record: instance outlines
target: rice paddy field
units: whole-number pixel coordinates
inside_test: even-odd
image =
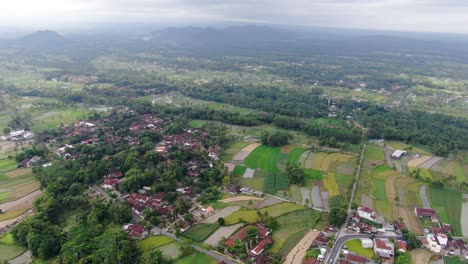
[[[436,210],[438,213],[439,218],[441,222],[451,224],[453,233],[456,237],[462,235],[461,230],[461,208],[463,200],[462,193],[451,190],[443,189],[439,188],[429,187],[428,189],[428,193],[431,203],[432,208]]]
[[[175,262],[175,264],[214,264],[218,263],[218,261],[210,256],[204,254],[199,252],[195,252],[188,256],[181,258],[177,259]]]
[[[220,227],[219,226],[218,224],[199,224],[192,227],[183,233],[183,236],[197,242],[201,242],[205,240]]]
[[[314,228],[321,216],[321,213],[310,209],[304,209],[306,210],[301,210],[282,215],[276,219],[280,227],[272,233],[272,236],[274,243],[271,251],[276,253],[281,251],[281,253],[287,253],[288,244],[295,245],[296,237],[299,234],[304,234],[304,232]]]
[[[368,145],[365,150],[364,155],[365,158],[369,160],[384,160],[385,158],[384,154],[383,149],[377,146],[372,145]]]
[[[0,263],[3,263],[4,261],[12,259],[22,254],[26,249],[26,248],[16,245],[10,232],[1,236],[0,237]]]
[[[252,223],[257,221],[258,217],[257,211],[261,212],[263,214],[267,211],[269,216],[276,217],[292,212],[305,209],[305,207],[301,205],[294,203],[284,202],[270,206],[257,210],[246,209],[244,208],[233,213],[225,218],[225,225],[231,225],[236,224],[240,222]]]
[[[166,236],[160,235],[156,236],[150,236],[144,239],[137,242],[137,247],[143,252],[145,252],[154,248],[157,248],[174,242],[174,240],[173,239]]]

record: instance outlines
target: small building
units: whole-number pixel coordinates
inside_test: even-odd
[[[407,151],[403,150],[395,150],[391,155],[391,157],[397,159],[402,157],[402,156],[407,154]]]
[[[265,237],[250,251],[251,253],[257,255],[257,256],[261,254],[265,249],[265,248],[267,245],[272,243],[272,239],[271,241],[270,237]]]
[[[141,239],[147,236],[148,235],[148,231],[144,229],[144,227],[139,224],[127,224],[123,226],[123,230],[128,233],[131,237],[137,239]]]
[[[367,219],[371,221],[375,221],[376,216],[374,210],[370,208],[363,206],[359,206],[357,212],[359,216],[359,217]]]
[[[375,240],[374,238],[374,251],[375,255],[380,257],[383,258],[392,258],[394,254],[394,246],[392,242],[387,239],[380,239],[376,238]]]
[[[419,218],[425,218],[429,219],[433,222],[438,222],[437,212],[433,209],[427,208],[417,208],[417,207],[413,210],[415,210],[415,215]]]
[[[360,241],[361,239],[361,244],[363,248],[373,248],[374,243],[373,243],[372,239],[366,238],[361,238]]]
[[[351,254],[347,254],[345,258],[348,262],[348,263],[357,264],[362,264],[367,262],[367,258],[364,257],[360,255],[349,253]]]
[[[402,240],[398,240],[396,243],[397,251],[401,253],[405,253],[407,250],[407,244],[406,242]]]

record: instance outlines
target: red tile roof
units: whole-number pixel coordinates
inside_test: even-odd
[[[385,243],[386,242],[380,239],[375,239],[375,242],[376,248],[388,250],[392,250],[392,248],[387,246],[387,244]]]
[[[364,257],[359,255],[349,253],[349,254],[346,255],[346,260],[354,262],[363,263],[365,263],[367,260],[368,259]]]
[[[269,237],[266,237],[260,241],[256,246],[256,247],[253,248],[251,252],[257,255],[261,254],[263,251],[266,245],[273,243]]]
[[[359,210],[369,213],[373,213],[373,209],[363,206],[360,206]]]
[[[415,208],[416,215],[419,217],[431,217],[437,215],[437,213],[434,209],[422,208]]]
[[[304,262],[302,263],[305,264],[315,264],[317,260],[316,259],[312,257],[313,258],[310,258]]]
[[[398,251],[405,252],[407,251],[407,246],[406,242],[402,241],[403,240],[398,240],[397,243],[397,247]]]

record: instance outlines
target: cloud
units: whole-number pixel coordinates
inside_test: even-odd
[[[74,26],[97,22],[113,22],[120,21],[165,23],[182,22],[188,24],[195,22],[235,21],[245,21],[280,24],[361,28],[399,30],[451,32],[468,33],[468,1],[462,0],[287,0],[67,0],[17,0],[4,2],[0,11],[0,23],[7,25],[42,26]]]

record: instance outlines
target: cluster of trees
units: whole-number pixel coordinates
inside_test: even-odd
[[[289,133],[283,132],[277,132],[271,133],[267,131],[262,131],[260,139],[262,144],[270,146],[283,146],[287,144],[289,139],[293,138],[291,137],[293,136]]]
[[[295,163],[289,162],[289,160],[286,164],[286,166],[285,170],[290,182],[289,183],[302,185],[304,182],[304,172],[300,165]]]

